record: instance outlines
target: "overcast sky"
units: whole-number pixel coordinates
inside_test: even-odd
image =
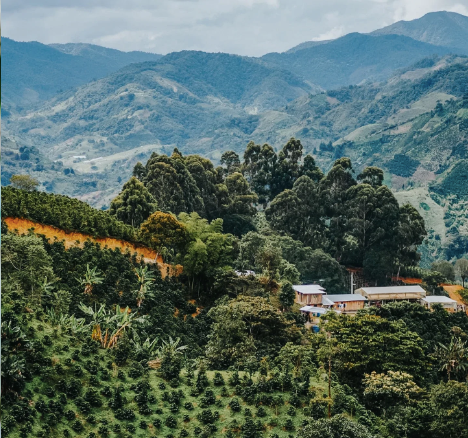
[[[274,51],[283,51],[305,41],[335,38],[350,32],[368,32],[400,20],[409,20],[418,18],[428,12],[442,10],[454,11],[468,16],[468,0],[72,0],[2,0],[2,35],[21,41],[38,41],[46,43],[86,42],[127,51],[140,50],[164,54],[174,51],[185,50],[200,50],[212,52],[224,52],[257,56]]]

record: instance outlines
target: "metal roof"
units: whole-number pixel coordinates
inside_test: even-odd
[[[255,275],[255,272],[251,270],[247,270],[243,271],[235,271],[235,273],[239,276],[244,276]]]
[[[421,299],[429,303],[457,303],[457,301],[445,296],[427,296],[424,298]]]
[[[305,306],[301,308],[300,311],[311,313],[315,313],[324,314],[328,312],[330,310],[328,309],[319,307],[311,306]]]
[[[375,294],[398,293],[425,293],[425,290],[421,286],[417,285],[416,286],[399,286],[377,287],[363,287],[356,290],[363,291],[368,294]]]
[[[359,301],[367,301],[367,298],[359,294],[337,294],[335,295],[327,295],[328,299],[334,302],[340,302]]]
[[[322,295],[322,305],[326,305],[330,306],[334,305],[334,301],[333,301],[328,298],[330,297],[326,295]]]
[[[312,284],[310,285],[293,285],[293,289],[298,292],[304,294],[325,294],[325,289],[321,286],[316,284]]]

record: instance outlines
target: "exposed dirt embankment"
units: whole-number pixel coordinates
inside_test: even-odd
[[[459,285],[442,285],[444,290],[448,293],[450,298],[456,301],[459,305],[463,305],[465,304],[462,299],[459,293],[457,292],[463,289],[463,286]],[[467,315],[468,313],[468,307],[467,309]]]
[[[98,238],[85,234],[77,232],[68,232],[53,226],[41,224],[27,219],[8,217],[2,219],[7,225],[9,230],[15,231],[19,234],[28,234],[29,230],[33,229],[34,233],[44,235],[50,240],[64,241],[65,248],[68,249],[72,247],[82,247],[87,240],[97,243],[104,247],[111,249],[118,249],[122,252],[136,253],[145,263],[157,263],[160,269],[163,278],[169,275],[177,275],[182,271],[182,266],[173,267],[172,265],[164,263],[162,257],[153,250],[147,247],[141,246],[125,241],[113,238]]]

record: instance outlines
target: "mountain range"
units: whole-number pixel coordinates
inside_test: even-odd
[[[1,70],[2,82],[2,102],[19,109],[27,108],[36,103],[46,100],[63,91],[105,76],[131,63],[158,60],[162,55],[140,52],[125,52],[87,44],[44,45],[38,42],[18,42],[3,36],[2,41],[3,62]]]
[[[44,189],[78,197],[97,206],[108,206],[137,161],[144,161],[155,151],[169,153],[176,146],[184,153],[199,153],[216,161],[229,148],[241,154],[249,141],[281,147],[292,137],[299,138],[307,152],[313,154],[318,164],[326,171],[337,157],[351,156],[357,173],[368,164],[384,168],[386,184],[396,191],[400,200],[412,202],[425,217],[431,233],[424,252],[426,260],[435,259],[442,250],[457,255],[468,243],[467,225],[468,187],[463,175],[468,174],[466,94],[468,90],[468,62],[462,40],[455,37],[465,28],[467,17],[441,12],[410,22],[395,23],[401,35],[391,34],[388,27],[370,35],[352,34],[330,41],[305,43],[286,52],[254,58],[218,53],[183,51],[162,56],[140,52],[127,53],[86,44],[45,45],[38,43],[20,43],[4,38],[4,83],[2,89],[3,185],[13,173],[30,173],[41,181]],[[419,34],[407,35],[410,29],[419,29]],[[420,30],[429,25],[426,34]]]

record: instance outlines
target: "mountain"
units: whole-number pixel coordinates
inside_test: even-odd
[[[309,41],[301,43],[283,53],[288,53],[288,54],[296,52],[305,49],[318,46],[320,45],[329,43],[330,42],[334,40],[321,40],[319,41]]]
[[[439,12],[431,12],[418,19],[409,21],[399,21],[389,26],[374,31],[370,35],[388,35],[393,34],[406,36],[416,40],[435,45],[448,47],[461,50],[468,54],[468,17],[454,12],[441,11]]]
[[[435,54],[440,55],[451,53],[451,49],[421,42],[405,36],[393,35],[372,36],[356,33],[351,33],[335,40],[322,44],[318,44],[291,52],[266,54],[261,59],[279,67],[289,70],[299,76],[326,89],[331,89],[343,86],[359,84],[365,82],[381,81],[387,79],[397,69],[405,67],[421,59]]]
[[[103,77],[131,63],[158,59],[161,55],[138,52],[127,53],[90,45],[71,44],[50,46],[35,42],[19,42],[3,37],[2,42],[3,59],[1,72],[2,78],[2,101],[9,106],[20,109],[50,98],[60,92],[86,83],[92,80]]]
[[[83,43],[69,43],[65,44],[49,44],[49,46],[69,55],[79,56],[88,59],[101,63],[106,62],[115,71],[129,64],[150,61],[154,61],[162,57],[163,55],[139,51],[124,52],[96,45]]]
[[[13,140],[16,146],[12,147],[3,174],[18,173],[24,161],[15,159],[22,156],[18,149],[35,147],[43,157],[63,164],[61,169],[56,162],[53,173],[49,163],[38,163],[36,155],[30,170],[39,169],[35,174],[48,188],[78,196],[111,188],[111,194],[119,184],[118,177],[128,177],[134,164],[148,158],[153,151],[176,146],[185,150],[196,150],[219,157],[226,144],[239,140],[240,145],[257,127],[260,112],[285,105],[294,99],[320,90],[290,73],[268,65],[260,60],[232,55],[197,52],[181,52],[168,55],[155,62],[132,64],[107,77],[61,94],[26,115],[12,113],[3,117],[3,136]],[[59,180],[55,172],[63,173],[72,167],[77,175],[89,174],[92,185],[77,182],[76,177],[68,173],[69,187],[63,188],[63,174]]]

